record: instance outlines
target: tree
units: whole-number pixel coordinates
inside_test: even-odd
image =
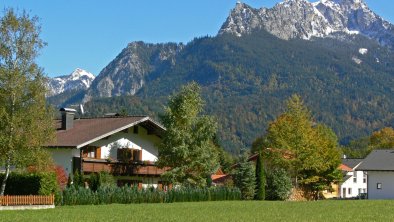
[[[285,169],[276,168],[269,171],[268,170],[267,177],[267,192],[266,199],[269,200],[287,200],[289,197],[291,193],[292,185],[291,179]]]
[[[263,158],[261,152],[260,152],[257,159],[256,164],[256,190],[255,199],[258,200],[263,200],[265,199],[266,183],[266,178],[265,171],[263,163]]]
[[[299,96],[293,95],[287,102],[287,108],[286,112],[279,116],[274,122],[270,124],[267,133],[267,143],[268,147],[285,150],[291,153],[291,157],[285,158],[280,155],[276,155],[276,160],[272,161],[280,168],[283,168],[289,171],[291,175],[295,180],[296,186],[300,183],[307,191],[317,195],[319,191],[326,189],[331,183],[340,179],[337,169],[340,163],[340,155],[337,138],[334,132],[330,129],[322,124],[318,124],[313,121],[309,110],[303,104],[303,102]]]
[[[200,95],[200,87],[194,82],[182,87],[180,92],[170,97],[168,105],[165,109],[165,113],[161,117],[162,122],[167,129],[163,137],[162,143],[159,146],[159,155],[158,164],[163,167],[166,166],[172,168],[163,175],[171,182],[192,186],[202,187],[206,185],[206,176],[212,174],[218,168],[217,152],[213,140],[215,134],[217,129],[217,125],[214,119],[209,116],[199,115],[203,111],[204,103]]]
[[[376,132],[373,132],[370,138],[370,142],[369,147],[370,150],[377,149],[394,149],[394,129],[390,127],[386,127]]]
[[[36,159],[38,153],[42,152],[42,145],[51,139],[54,134],[54,130],[52,126],[52,117],[50,109],[46,107],[45,97],[46,87],[45,83],[46,79],[41,68],[39,68],[35,62],[38,52],[45,44],[40,38],[40,28],[37,17],[31,17],[25,12],[18,14],[11,9],[5,11],[4,16],[0,18],[0,162],[5,168],[5,176],[1,184],[0,195],[3,195],[10,170],[10,165],[21,166],[25,165],[30,161]]]
[[[256,183],[255,170],[253,164],[253,163],[248,161],[248,156],[246,152],[243,152],[235,172],[234,174],[235,184],[240,190],[241,192],[242,199],[247,200],[251,200],[254,198],[255,194]]]

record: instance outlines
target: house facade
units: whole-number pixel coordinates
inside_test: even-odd
[[[135,185],[141,188],[145,188],[150,186],[162,188],[167,183],[161,179],[160,175],[168,169],[157,167],[156,163],[158,156],[158,150],[157,146],[161,141],[161,137],[165,130],[162,126],[146,116],[133,116],[121,117],[116,115],[99,118],[74,119],[75,110],[61,108],[62,119],[57,121],[56,139],[52,142],[46,145],[56,164],[62,166],[69,175],[77,171],[84,175],[88,175],[92,173],[107,172],[111,174],[116,178],[118,185]]]
[[[362,163],[363,159],[351,159],[343,158],[342,161],[341,169],[344,174],[343,181],[344,182],[340,183],[339,190],[339,194],[340,198],[352,198],[359,197],[367,194],[367,173],[363,171],[357,171],[356,168]]]
[[[343,180],[338,184],[332,184],[330,190],[326,190],[322,192],[323,196],[328,199],[333,198],[356,198],[361,197],[366,195],[367,191],[367,174],[362,171],[357,171],[356,169],[361,163],[364,159],[353,159],[343,158],[339,167],[343,175]]]
[[[357,168],[357,170],[362,171],[366,171],[368,175],[368,182],[367,180],[368,188],[368,199],[394,199],[394,150],[392,149],[390,150],[375,150],[370,153],[365,159]]]

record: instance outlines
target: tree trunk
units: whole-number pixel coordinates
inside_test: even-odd
[[[7,180],[10,172],[10,162],[8,158],[6,165],[6,170],[5,175],[2,182],[0,192],[0,196],[4,196],[5,189]]]

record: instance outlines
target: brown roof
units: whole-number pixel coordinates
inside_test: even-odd
[[[165,129],[157,123],[146,116],[134,116],[130,117],[115,117],[83,119],[78,119],[74,120],[73,128],[66,130],[60,130],[61,120],[56,120],[57,131],[56,132],[56,140],[46,145],[48,147],[60,147],[79,148],[116,133],[129,128],[136,125],[139,125],[147,129],[149,133],[152,133],[161,136]]]
[[[353,169],[344,164],[340,164],[340,166],[338,168],[343,171],[348,171],[349,172],[353,171]]]

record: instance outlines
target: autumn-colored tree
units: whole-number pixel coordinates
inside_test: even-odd
[[[305,107],[301,98],[297,95],[293,95],[287,102],[287,110],[268,126],[266,141],[267,146],[279,150],[285,150],[293,155],[289,158],[284,158],[280,152],[276,152],[277,155],[270,156],[276,159],[270,161],[275,165],[288,170],[295,181],[296,185],[301,185],[308,191],[316,195],[322,190],[326,189],[333,182],[339,180],[341,175],[337,169],[340,163],[340,152],[338,148],[338,142],[335,133],[330,129],[322,124],[318,124],[313,121],[310,111]]]
[[[394,149],[394,129],[390,127],[386,127],[376,132],[373,132],[370,138],[370,142],[369,147],[370,150],[377,149]]]

